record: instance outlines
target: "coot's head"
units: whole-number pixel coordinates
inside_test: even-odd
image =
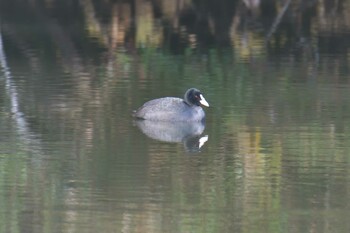
[[[191,106],[192,105],[200,106],[201,105],[208,107],[209,107],[209,105],[207,101],[205,99],[202,94],[198,89],[194,88],[191,88],[187,90],[184,97],[184,100],[187,104]]]

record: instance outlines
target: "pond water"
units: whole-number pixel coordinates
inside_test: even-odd
[[[76,3],[55,1],[1,1],[0,17],[0,232],[290,232],[349,232],[350,152],[350,76],[349,61],[350,35],[348,30],[350,23],[346,21],[348,1],[339,1],[340,6],[325,0],[322,4],[308,6],[300,13],[289,6],[281,22],[275,21],[281,11],[266,13],[266,5],[257,6],[263,13],[258,13],[245,1],[237,1],[232,12],[228,10],[224,16],[214,14],[216,8],[209,3],[196,10],[208,9],[212,21],[192,23],[191,1],[164,1],[159,5],[145,1],[107,1],[103,3],[81,0]],[[199,87],[211,107],[205,109],[207,117],[205,124],[176,124],[135,121],[131,116],[132,112],[148,100],[166,96],[182,97],[189,87]],[[231,7],[231,1],[220,1],[220,6]],[[302,22],[292,17],[292,13],[301,14]],[[275,23],[276,31],[268,28]]]

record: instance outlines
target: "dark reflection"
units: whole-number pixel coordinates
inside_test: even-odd
[[[179,143],[183,143],[185,150],[189,152],[198,152],[208,139],[208,135],[203,136],[202,134],[205,128],[205,124],[202,122],[166,122],[162,122],[142,120],[138,120],[134,122],[141,130],[144,134],[153,139],[165,142]]]
[[[348,26],[346,0],[335,1],[327,0],[320,2],[312,0],[295,2],[287,1],[279,7],[280,1],[274,0],[248,0],[240,1],[236,0],[202,1],[144,1],[114,1],[110,0],[102,1],[87,0],[73,1],[61,1],[57,0],[45,1],[34,0],[30,1],[15,1],[5,0],[0,2],[0,15],[3,29],[17,47],[24,47],[32,43],[42,48],[47,47],[47,41],[38,40],[34,35],[38,33],[31,33],[25,30],[21,36],[12,25],[17,23],[24,24],[30,23],[35,26],[29,31],[34,32],[40,27],[46,30],[58,48],[76,53],[81,49],[83,55],[106,49],[110,51],[118,47],[125,47],[131,50],[147,46],[168,48],[175,53],[181,53],[187,48],[195,48],[206,49],[216,47],[234,47],[244,53],[249,48],[256,48],[264,37],[268,37],[268,54],[285,53],[299,45],[303,49],[313,49],[312,45],[303,42],[320,37],[323,49],[332,49],[332,41],[327,39],[337,38],[338,33]],[[346,37],[342,46],[348,47]],[[253,32],[255,37],[248,36]]]

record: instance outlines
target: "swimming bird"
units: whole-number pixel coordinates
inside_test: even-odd
[[[208,107],[210,106],[199,90],[195,88],[191,88],[186,91],[183,99],[175,97],[165,97],[151,100],[143,104],[139,109],[134,112],[133,116],[139,119],[158,121],[177,121],[194,122],[203,121],[205,118],[205,113],[201,106],[202,105]]]

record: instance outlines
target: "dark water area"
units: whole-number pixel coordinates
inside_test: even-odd
[[[224,1],[166,0],[102,1],[84,0],[76,1],[2,0],[0,7],[0,232],[264,232],[349,232],[350,148],[350,72],[349,68],[350,28],[350,1],[289,1],[260,0]],[[179,123],[136,121],[131,117],[132,112],[148,100],[166,96],[182,97],[189,87],[199,88],[211,106],[206,111],[206,123]]]

